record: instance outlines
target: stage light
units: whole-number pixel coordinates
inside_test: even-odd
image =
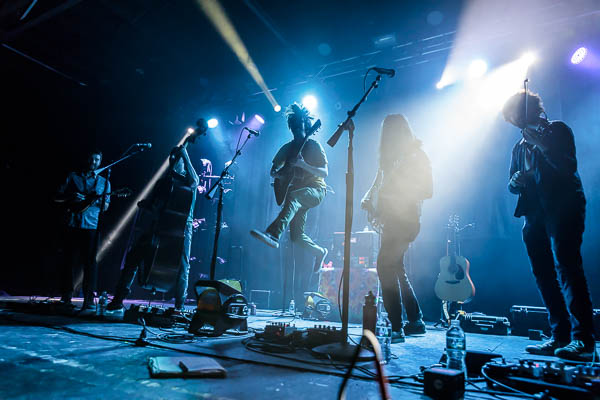
[[[207,123],[209,128],[214,128],[218,126],[218,120],[216,118],[212,118],[207,121]]]
[[[316,97],[312,95],[307,95],[302,99],[302,103],[305,108],[309,110],[307,111],[313,112],[317,107],[318,102],[317,101]]]
[[[585,47],[579,47],[572,55],[571,60],[570,60],[572,64],[579,64],[584,60],[588,53],[588,49]]]
[[[259,122],[262,124],[264,124],[265,123],[264,118],[257,114],[255,114],[254,118]]]
[[[274,111],[276,112],[280,112],[281,110],[281,106],[278,104],[274,106]]]
[[[486,72],[488,67],[486,62],[484,60],[478,59],[473,61],[472,61],[468,68],[468,74],[469,78],[478,78],[483,76]]]
[[[188,128],[187,132],[189,133],[187,134],[191,134],[195,131],[194,128],[190,128],[192,127]]]
[[[526,66],[530,66],[531,65],[535,62],[536,58],[536,56],[531,52],[525,52],[520,59]]]

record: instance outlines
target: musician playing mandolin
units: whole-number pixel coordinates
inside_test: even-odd
[[[422,147],[422,142],[415,138],[405,117],[399,114],[385,116],[381,130],[379,157],[379,168],[372,186],[362,199],[361,207],[369,212],[371,223],[381,231],[381,242],[377,262],[377,269],[382,290],[383,301],[392,325],[392,342],[396,343],[405,341],[405,335],[424,334],[426,330],[419,304],[405,271],[404,254],[420,232],[421,201],[432,197],[432,178],[430,162]],[[406,312],[408,322],[403,324],[403,307]]]
[[[59,190],[55,201],[63,204],[67,207],[66,236],[66,244],[64,249],[65,261],[61,275],[61,302],[66,306],[72,306],[71,301],[74,289],[74,274],[83,264],[83,287],[84,301],[82,310],[91,310],[95,308],[94,304],[97,270],[95,250],[95,243],[102,198],[98,198],[82,210],[77,209],[91,196],[98,197],[104,193],[106,185],[106,193],[110,192],[110,184],[105,178],[93,173],[99,168],[102,158],[102,152],[98,150],[92,150],[89,154],[85,168],[80,171],[69,173],[66,180]],[[106,196],[104,211],[108,208],[110,198]]]
[[[542,344],[526,346],[526,352],[538,355],[553,356],[580,361],[590,361],[597,360],[593,330],[593,310],[589,291],[582,264],[581,247],[584,228],[586,201],[581,181],[577,169],[576,149],[572,130],[563,121],[547,121],[541,99],[537,94],[521,91],[510,98],[504,105],[503,114],[506,121],[521,129],[522,137],[514,146],[511,158],[509,188],[510,192],[519,195],[514,217],[526,217],[522,235],[540,294],[547,309],[552,338]]]
[[[183,247],[179,250],[181,254],[175,285],[175,310],[183,311],[188,287],[188,277],[190,266],[190,256],[193,227],[193,214],[199,178],[192,164],[185,146],[176,146],[171,152],[169,158],[169,168],[163,177],[156,184],[148,198],[141,201],[138,206],[151,212],[156,222],[167,205],[170,194],[175,186],[187,187],[192,196],[190,204],[183,234]],[[154,243],[154,233],[152,229],[142,234],[129,250],[115,290],[114,297],[107,307],[110,312],[123,310],[123,301],[131,291],[131,286],[141,264],[148,261],[148,256],[152,254]]]
[[[312,139],[307,139],[298,157],[294,157],[303,143],[312,119],[307,109],[295,102],[286,108],[286,116],[288,127],[295,139],[283,145],[275,155],[270,173],[272,177],[278,177],[286,173],[292,173],[293,177],[290,184],[280,213],[264,232],[257,230],[251,230],[252,236],[275,248],[279,248],[279,239],[289,224],[291,240],[307,250],[315,257],[314,270],[319,270],[327,254],[327,249],[316,244],[304,231],[308,211],[321,203],[326,194],[326,184],[324,179],[328,174],[327,159],[323,148],[318,142]]]

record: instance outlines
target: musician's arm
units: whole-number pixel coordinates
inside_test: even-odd
[[[317,177],[326,178],[328,174],[327,158],[324,150],[318,142],[313,140],[308,140],[305,145],[302,153],[308,157],[311,164],[308,164],[301,156],[296,160],[291,164],[302,169]]]
[[[364,208],[369,203],[370,203],[373,192],[379,187],[383,178],[383,172],[381,168],[379,168],[377,172],[376,176],[370,188],[364,196],[361,202],[361,206]]]
[[[110,200],[110,196],[107,195],[106,197],[104,209],[103,211],[105,211],[109,208]],[[106,188],[106,193],[110,193],[111,191],[111,187],[110,182],[106,180],[105,182]],[[95,201],[95,202],[98,207],[101,207],[102,201],[102,196]]]
[[[305,170],[313,175],[323,178],[326,178],[328,175],[328,169],[327,164],[321,167],[317,167],[309,164],[304,161],[305,160],[300,159],[293,164],[293,165],[300,168]]]
[[[289,145],[285,144],[287,145],[282,146],[279,150],[274,157],[272,161],[272,166],[270,172],[270,177],[277,178],[285,164],[286,159]]]
[[[184,163],[185,169],[187,173],[187,179],[190,186],[194,186],[195,189],[199,184],[199,177],[196,172],[192,164],[187,151],[185,148],[181,148],[181,153]]]

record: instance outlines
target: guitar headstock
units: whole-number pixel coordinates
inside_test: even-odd
[[[307,138],[314,134],[320,129],[321,125],[321,120],[319,119],[317,119],[312,125],[309,129],[306,130],[305,134],[305,138]]]

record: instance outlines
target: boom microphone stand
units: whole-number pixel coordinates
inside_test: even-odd
[[[223,170],[219,177],[206,194],[205,197],[211,201],[214,197],[217,187],[219,190],[219,197],[217,209],[217,220],[215,230],[215,234],[213,246],[213,251],[210,268],[210,280],[214,280],[218,248],[218,242],[221,229],[223,202],[223,194],[224,190],[223,185],[223,181],[228,175],[229,168],[233,165],[237,157],[241,155],[241,151],[254,133],[250,131],[247,136],[241,147],[237,149],[234,156],[229,163]]]
[[[346,192],[345,221],[344,252],[344,263],[342,275],[343,284],[342,329],[342,334],[339,341],[341,342],[318,346],[312,350],[318,353],[329,356],[333,359],[348,361],[353,359],[357,351],[357,345],[347,343],[348,331],[348,322],[350,266],[350,255],[353,207],[354,176],[353,159],[353,132],[350,130],[347,153]],[[339,125],[337,129],[328,141],[327,144],[334,147],[340,138],[346,124],[349,120],[355,116],[356,112],[372,91],[377,88],[382,77],[379,73],[369,88],[352,110],[347,112],[348,116],[344,122]],[[358,357],[362,360],[372,359],[373,355],[369,353]]]
[[[133,156],[142,152],[146,149],[150,149],[152,144],[148,144],[138,145],[133,145],[118,159],[102,168],[96,169],[93,173],[97,176],[105,170],[106,170],[106,181],[101,198],[101,202],[96,232],[95,234],[93,247],[94,263],[97,263],[97,257],[99,245],[101,222],[103,222],[103,216],[105,212],[105,207],[107,202],[108,190],[108,183],[110,179],[112,168],[115,165]],[[98,268],[96,264],[94,271],[93,281],[95,286],[97,286],[98,278]],[[96,292],[96,287],[92,288]]]

